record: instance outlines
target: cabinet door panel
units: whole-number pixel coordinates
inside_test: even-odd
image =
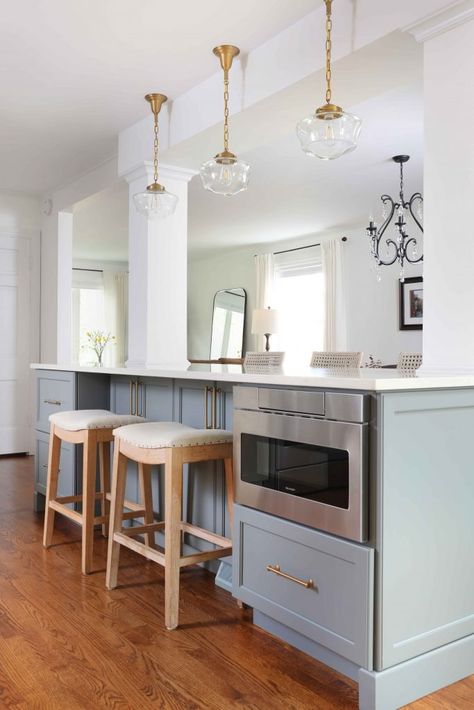
[[[143,415],[150,421],[173,421],[173,381],[165,379],[157,379],[147,378],[139,385],[142,395],[141,399],[143,400],[142,407]]]
[[[126,376],[117,376],[111,378],[111,384],[110,403],[112,411],[113,411],[119,414],[131,414],[131,378]]]
[[[74,444],[64,443],[61,446],[59,483],[58,488],[58,494],[61,496],[73,495],[75,493],[74,472]],[[35,490],[43,495],[46,495],[47,467],[48,465],[49,435],[42,432],[37,432],[36,447],[36,457],[35,462],[36,466],[35,483]]]

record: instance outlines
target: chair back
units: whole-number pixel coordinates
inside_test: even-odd
[[[422,353],[412,352],[401,352],[398,359],[397,370],[415,370],[419,368],[422,364]]]
[[[341,351],[337,352],[321,351],[314,351],[311,356],[310,367],[321,368],[342,368],[347,369],[360,368],[362,362],[363,352],[345,352]]]
[[[243,367],[245,372],[257,374],[278,371],[280,370],[283,362],[285,353],[276,351],[275,352],[270,351],[266,352],[247,352],[245,355]]]

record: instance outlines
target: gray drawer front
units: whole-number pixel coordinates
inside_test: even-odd
[[[59,483],[58,490],[60,496],[70,495],[74,495],[74,445],[67,443],[63,443],[61,447]],[[36,458],[35,462],[36,468],[36,491],[45,495],[46,491],[48,457],[49,443],[49,435],[38,432],[36,443]]]
[[[361,666],[370,669],[372,664],[373,572],[373,550],[341,540],[272,516],[237,505],[236,515],[233,593],[238,598],[291,628]],[[307,588],[267,570],[267,565],[279,565],[282,571],[301,580],[313,579],[314,588]]]
[[[75,390],[75,373],[69,372],[44,371],[38,370],[37,377],[36,418],[37,419],[36,428],[41,431],[46,432],[50,430],[49,416],[55,412],[74,410],[76,405]]]

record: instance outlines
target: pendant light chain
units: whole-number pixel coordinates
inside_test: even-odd
[[[401,161],[400,166],[400,198],[402,206],[404,206],[403,184],[403,164]]]
[[[325,46],[326,52],[326,103],[331,104],[331,51],[332,47],[331,36],[332,26],[331,7],[332,0],[326,0],[326,42]]]
[[[154,114],[154,159],[153,163],[154,167],[154,183],[157,184],[158,182],[158,162],[159,140],[158,118],[158,114],[156,111]]]
[[[229,83],[228,72],[224,70],[224,151],[228,153],[229,143],[229,110],[228,106],[229,96]]]

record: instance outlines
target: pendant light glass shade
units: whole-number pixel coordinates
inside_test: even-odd
[[[303,151],[308,155],[314,156],[324,160],[333,160],[357,148],[357,143],[361,127],[361,120],[356,116],[341,110],[316,113],[302,120],[297,124],[296,131]]]
[[[138,212],[151,220],[160,219],[164,218],[174,213],[177,205],[178,200],[177,196],[166,191],[164,187],[158,183],[158,153],[159,149],[158,126],[158,117],[162,104],[168,100],[164,94],[154,93],[145,95],[146,102],[149,102],[154,118],[154,133],[153,162],[154,170],[153,183],[147,187],[145,192],[135,194],[133,198],[135,206]]]
[[[331,10],[332,0],[325,0],[326,8],[326,103],[317,109],[314,114],[301,120],[296,127],[296,132],[300,142],[302,150],[308,155],[314,156],[324,160],[333,160],[355,149],[357,145],[361,127],[361,120],[356,116],[345,111],[339,106],[332,103],[331,74],[331,52],[332,46],[331,42],[332,22]]]
[[[174,213],[177,205],[178,200],[177,196],[168,192],[163,188],[161,191],[150,189],[153,185],[148,187],[145,192],[135,194],[133,198],[137,211],[149,219],[152,220],[164,218]]]
[[[235,157],[223,157],[220,155],[204,163],[201,167],[200,173],[203,186],[206,189],[217,194],[228,196],[234,195],[248,188],[247,187],[250,169],[250,165],[246,161],[239,160]]]
[[[237,47],[230,45],[222,45],[213,49],[214,54],[219,57],[224,74],[224,151],[202,164],[200,171],[201,180],[204,188],[216,194],[227,196],[234,195],[247,189],[250,172],[250,166],[247,162],[238,159],[236,155],[229,151],[229,111],[228,107],[229,93],[228,89],[229,81],[228,77],[233,58],[241,52]]]

